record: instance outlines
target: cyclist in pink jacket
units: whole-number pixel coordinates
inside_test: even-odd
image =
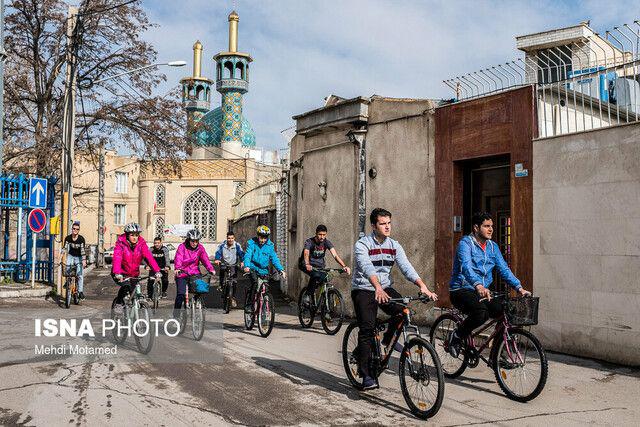
[[[185,242],[179,245],[175,256],[174,265],[176,273],[176,279],[177,293],[174,306],[174,309],[180,309],[185,297],[186,289],[188,282],[188,277],[200,274],[199,264],[202,263],[211,274],[215,274],[214,268],[211,263],[204,247],[198,243],[201,238],[201,234],[198,229],[193,229],[188,232]]]
[[[137,278],[140,274],[139,270],[143,259],[146,260],[150,268],[155,274],[156,278],[161,277],[160,270],[147,245],[143,237],[139,236],[143,229],[136,223],[129,223],[124,228],[124,233],[118,237],[113,254],[112,271],[112,276],[116,283],[120,285],[125,276]],[[117,296],[119,304],[124,304],[123,299],[127,292],[131,292],[131,287],[127,285],[121,286]]]

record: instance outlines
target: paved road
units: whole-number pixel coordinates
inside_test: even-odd
[[[290,307],[282,306],[278,311],[276,328],[268,339],[262,339],[255,331],[245,332],[240,309],[224,317],[224,358],[222,363],[187,364],[179,363],[148,364],[143,362],[113,363],[6,362],[0,365],[0,425],[100,425],[108,423],[142,425],[244,424],[255,425],[344,424],[415,425],[420,424],[408,411],[400,393],[397,376],[390,372],[382,376],[380,389],[361,394],[350,387],[344,375],[339,349],[342,333],[330,338],[319,327],[302,331]],[[607,365],[589,360],[550,354],[549,380],[543,394],[530,403],[520,404],[506,399],[494,381],[492,372],[482,366],[468,372],[458,380],[447,382],[445,400],[439,413],[431,421],[438,425],[480,425],[489,424],[512,425],[635,425],[640,415],[640,370]],[[87,280],[90,298],[82,307],[73,307],[74,315],[94,312],[107,306],[113,297],[114,290],[105,271],[94,271]],[[64,317],[68,312],[49,301],[23,299],[19,301],[2,301],[0,308],[36,308],[46,316]],[[18,347],[24,343],[24,337],[3,325],[0,341],[2,348]]]

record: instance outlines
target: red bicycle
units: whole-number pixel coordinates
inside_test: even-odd
[[[504,309],[503,315],[491,320],[473,333],[464,342],[460,353],[456,359],[449,352],[449,339],[451,332],[457,328],[464,319],[464,315],[455,309],[444,309],[445,313],[438,317],[432,326],[430,333],[430,339],[440,358],[444,374],[447,378],[455,378],[461,375],[467,367],[476,368],[481,360],[493,369],[497,383],[508,398],[521,402],[526,402],[538,396],[545,386],[548,373],[548,364],[546,355],[539,341],[534,334],[522,328],[537,324],[539,297],[524,297],[512,298],[506,293],[496,293],[491,296],[500,301]],[[487,339],[479,337],[492,326],[496,327]],[[481,353],[488,349],[489,353],[487,358]]]
[[[275,319],[275,307],[273,298],[268,289],[269,277],[265,275],[256,275],[256,288],[253,293],[253,301],[250,301],[251,292],[247,290],[245,298],[245,311],[244,316],[245,326],[247,330],[252,330],[257,318],[258,330],[261,336],[266,338],[272,331]],[[251,307],[248,312],[247,307]],[[256,274],[252,272],[251,274]]]

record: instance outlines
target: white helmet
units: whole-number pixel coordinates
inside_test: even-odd
[[[142,229],[138,223],[133,222],[128,224],[124,226],[124,232],[128,234],[131,233],[141,233],[142,231]]]
[[[193,230],[188,231],[186,237],[190,240],[200,240],[202,236],[200,231],[196,229],[191,229]]]

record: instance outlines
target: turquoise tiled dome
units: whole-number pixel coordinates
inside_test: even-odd
[[[223,133],[221,123],[223,116],[221,106],[210,111],[199,120],[195,130],[195,144],[201,146],[211,146],[220,147]],[[252,148],[256,146],[256,140],[255,133],[247,119],[242,115],[241,122],[242,124],[241,128],[242,134],[241,136],[242,146],[248,148]]]

